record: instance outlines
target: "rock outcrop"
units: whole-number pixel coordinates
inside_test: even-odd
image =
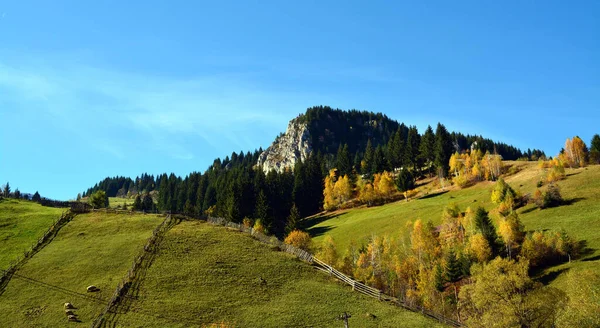
[[[286,168],[293,169],[294,165],[299,161],[305,161],[312,151],[309,129],[305,123],[300,123],[298,119],[294,119],[289,122],[286,132],[278,137],[268,148],[259,155],[257,165],[266,173],[273,169],[279,173],[285,171]]]

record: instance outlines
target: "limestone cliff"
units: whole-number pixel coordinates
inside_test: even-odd
[[[268,148],[259,155],[257,164],[259,168],[262,168],[266,175],[271,169],[282,173],[287,168],[293,169],[294,165],[300,160],[305,161],[308,157],[312,150],[310,134],[308,127],[305,123],[300,123],[298,119],[294,119],[289,122],[286,132],[278,137]]]

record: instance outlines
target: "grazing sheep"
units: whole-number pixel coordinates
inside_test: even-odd
[[[64,308],[67,309],[74,309],[74,307],[71,303],[67,302],[68,303],[64,303]]]
[[[72,310],[65,310],[65,313],[67,316],[74,315],[74,314]]]
[[[95,292],[99,290],[96,286],[92,285],[91,285],[87,287],[87,291],[90,292]]]
[[[74,315],[69,315],[68,317],[68,321],[70,321],[77,322],[78,320],[76,316]]]

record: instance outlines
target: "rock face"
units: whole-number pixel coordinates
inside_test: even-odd
[[[266,175],[270,170],[274,170],[279,173],[285,171],[286,167],[292,169],[299,160],[305,161],[312,151],[310,140],[310,133],[306,123],[299,123],[297,119],[294,119],[289,122],[286,132],[275,140],[272,145],[260,154],[257,163],[258,167],[262,168]]]

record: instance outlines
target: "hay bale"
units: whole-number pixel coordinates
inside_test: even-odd
[[[92,285],[91,285],[87,287],[87,292],[96,292],[100,290],[96,287],[97,286]]]
[[[74,307],[71,303],[67,302],[68,303],[64,303],[64,308],[67,309],[74,309]]]

